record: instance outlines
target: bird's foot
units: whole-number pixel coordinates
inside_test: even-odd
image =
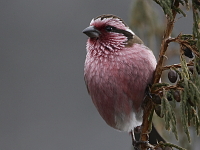
[[[138,126],[134,128],[134,133],[139,133],[137,134],[141,133],[141,129],[142,131],[141,126]]]
[[[140,147],[145,148],[150,148],[151,150],[152,146],[149,142],[150,141],[137,141],[135,137],[135,133],[141,133],[141,126],[138,126],[133,129],[135,130],[130,132],[132,139],[132,144],[134,148],[134,150],[139,150],[142,148]]]
[[[135,150],[140,150],[141,148],[140,147],[146,148],[150,148],[151,146],[150,147],[149,141],[132,141],[132,144]]]

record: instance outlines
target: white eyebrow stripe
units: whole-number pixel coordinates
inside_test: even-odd
[[[133,34],[134,35],[136,34],[130,29],[128,28],[125,30]]]
[[[93,18],[90,23],[90,25],[94,22],[94,18]]]

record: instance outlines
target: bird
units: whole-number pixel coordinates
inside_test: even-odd
[[[86,57],[84,67],[84,79],[89,94],[98,112],[108,125],[118,130],[128,132],[132,132],[134,129],[142,124],[143,110],[142,104],[147,94],[147,88],[153,83],[153,78],[157,63],[156,59],[153,53],[143,42],[128,26],[121,18],[112,14],[104,14],[92,19],[88,27],[81,31],[89,37],[86,44]]]

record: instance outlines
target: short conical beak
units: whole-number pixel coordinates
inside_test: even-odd
[[[95,26],[90,26],[86,28],[82,31],[82,32],[88,36],[88,37],[95,38],[99,37],[100,33],[101,32],[94,27]]]

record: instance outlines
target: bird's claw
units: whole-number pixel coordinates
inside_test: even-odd
[[[141,146],[142,147],[149,148],[151,147],[151,143],[150,145],[149,141],[137,141],[135,138],[135,134],[133,133],[140,133],[141,131],[141,126],[138,126],[133,129],[135,130],[130,132],[132,139],[132,144],[135,150],[139,150]]]
[[[152,95],[150,91],[151,91],[151,86],[153,85],[149,84],[146,88],[146,92],[145,90],[147,96],[152,99]]]

